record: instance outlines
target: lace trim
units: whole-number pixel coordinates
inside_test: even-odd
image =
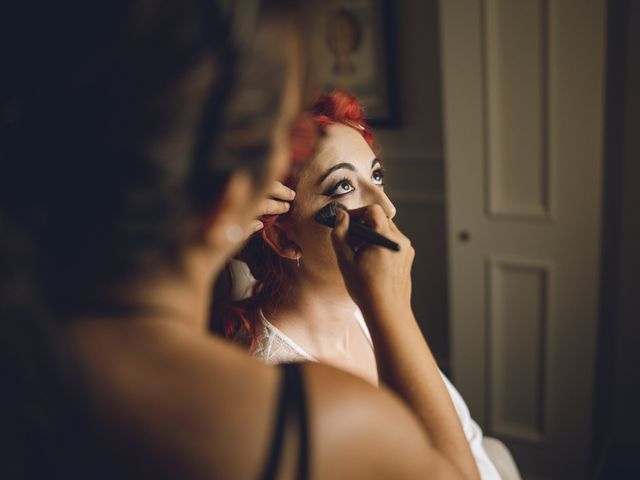
[[[271,333],[280,339],[299,355],[310,361],[318,362],[318,360],[308,353],[301,347],[295,343],[292,339],[274,325],[270,323],[261,310],[259,310],[259,314],[262,322],[266,329],[271,331]]]
[[[261,310],[258,311],[262,325],[262,329],[257,340],[255,347],[251,350],[250,354],[255,357],[259,358],[268,363],[274,364],[305,361],[319,362],[319,361],[307,352],[288,336],[274,325],[266,318]],[[369,343],[373,347],[370,334],[363,317],[358,308],[354,314]]]

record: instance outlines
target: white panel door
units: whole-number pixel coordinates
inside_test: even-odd
[[[440,7],[446,158],[452,375],[474,415],[489,434],[504,438],[524,471],[550,478],[587,478],[595,352],[599,268],[604,101],[605,0],[440,0]]]

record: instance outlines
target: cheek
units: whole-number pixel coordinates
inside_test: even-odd
[[[362,194],[361,189],[358,189],[353,192],[338,198],[337,197],[337,201],[345,206],[350,210],[356,209],[367,205],[367,201],[363,198]]]
[[[297,212],[293,219],[294,221],[294,230],[295,240],[303,248],[317,244],[322,239],[329,236],[331,230],[317,222],[314,219],[318,209],[316,210],[301,212]]]
[[[325,258],[334,251],[331,244],[330,229],[320,225],[316,224],[301,232],[299,238],[299,245],[305,255],[318,259]]]
[[[325,260],[333,258],[333,248],[331,244],[331,230],[315,221],[314,217],[323,205],[318,205],[317,208],[311,208],[303,210],[294,211],[292,219],[294,223],[294,227],[293,232],[295,237],[294,240],[301,248],[305,256],[308,256],[308,260],[312,258],[318,260]]]

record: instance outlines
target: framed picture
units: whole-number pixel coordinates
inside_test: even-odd
[[[391,62],[393,45],[391,31],[392,23],[390,6],[388,0],[325,0],[320,2],[318,19],[314,23],[314,63],[318,85],[323,92],[327,93],[336,88],[344,89],[357,97],[365,107],[368,121],[373,125],[392,125],[396,123],[396,106],[391,94],[393,90],[393,66]]]

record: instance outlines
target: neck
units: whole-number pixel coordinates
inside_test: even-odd
[[[159,320],[186,327],[194,331],[205,332],[207,328],[212,292],[212,281],[211,268],[195,255],[186,256],[180,269],[168,267],[159,268],[141,278],[136,278],[124,283],[114,290],[113,294],[116,303],[133,306],[141,313],[130,315],[142,321],[149,320],[160,326]]]
[[[349,295],[341,277],[332,281],[318,278],[302,268],[294,272],[293,287],[284,304],[265,306],[265,314],[269,321],[302,344],[310,346],[316,354],[330,353],[348,348],[349,342],[349,336],[354,326],[358,328],[354,314],[357,307]]]
[[[157,317],[181,324],[191,329],[204,332],[207,325],[207,320],[210,304],[211,289],[204,285],[193,282],[176,282],[168,280],[145,285],[145,288],[137,292],[137,296],[142,306],[148,306],[149,312],[157,312]]]

